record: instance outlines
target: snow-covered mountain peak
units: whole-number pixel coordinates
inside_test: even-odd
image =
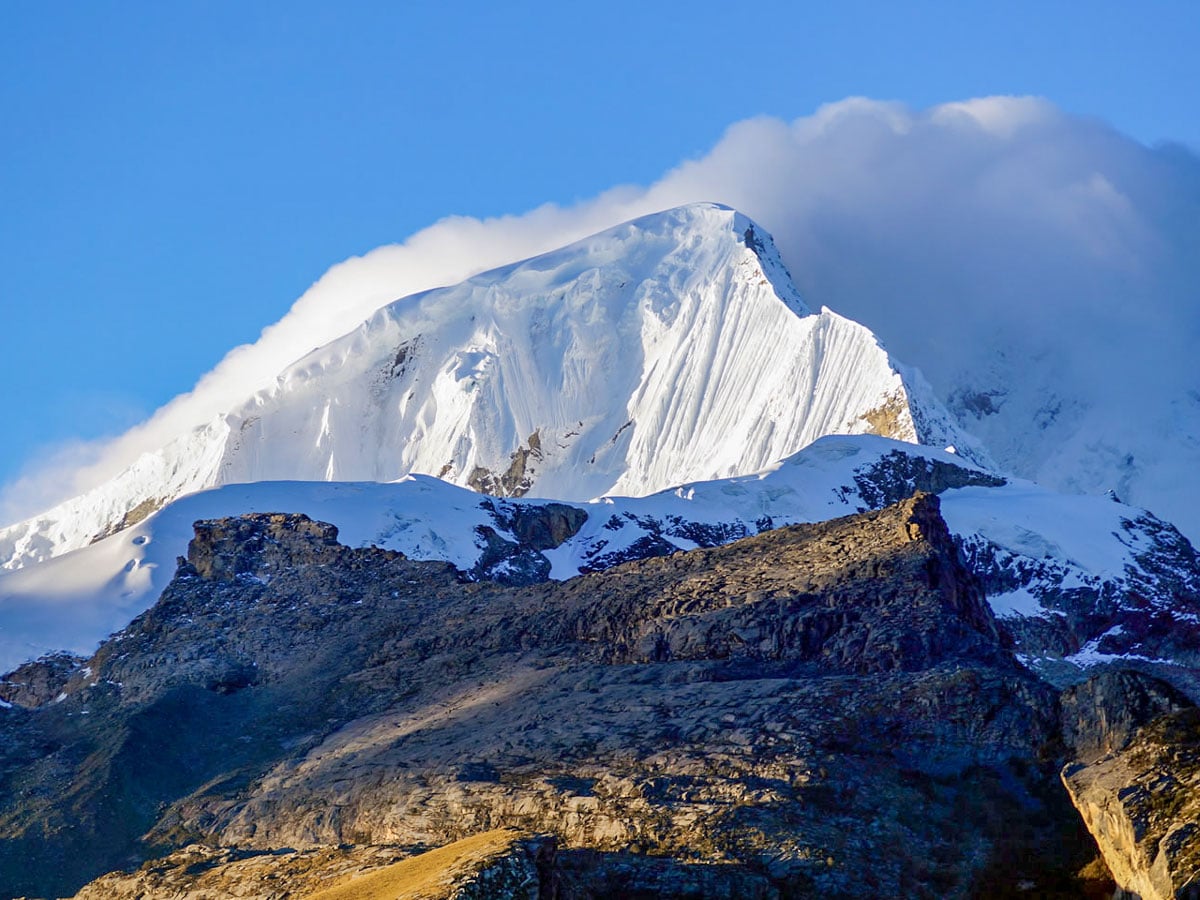
[[[0,531],[0,563],[11,569],[73,549],[129,524],[178,496],[215,485],[272,480],[387,481],[420,472],[493,494],[516,496],[529,493],[580,501],[605,494],[644,495],[682,482],[752,473],[828,434],[870,433],[941,447],[952,443],[969,458],[982,459],[972,439],[958,430],[919,374],[892,361],[869,330],[826,309],[814,314],[799,296],[767,232],[742,214],[717,204],[693,204],[627,222],[561,249],[390,303],[345,336],[306,354],[280,374],[275,384],[203,427],[180,436],[105,485],[28,522]]]
[[[397,326],[422,329],[445,328],[448,319],[461,318],[469,341],[494,346],[498,333],[524,327],[541,344],[558,339],[548,350],[570,351],[570,338],[592,337],[597,328],[632,317],[657,319],[669,328],[679,313],[681,300],[702,298],[716,307],[709,314],[720,314],[734,301],[780,304],[800,318],[813,314],[798,293],[769,233],[742,214],[718,203],[695,203],[634,219],[557,250],[476,275],[457,286],[435,289],[401,298],[381,308],[354,332],[305,356],[280,376],[281,383],[321,371],[340,353],[359,353],[379,330]],[[714,292],[712,286],[728,288],[739,281],[763,290],[748,293]]]

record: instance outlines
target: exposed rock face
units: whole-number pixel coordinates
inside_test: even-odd
[[[489,580],[508,585],[527,585],[547,581],[552,565],[542,551],[553,549],[576,534],[588,518],[584,510],[569,505],[556,503],[534,506],[515,506],[487,498],[481,505],[490,512],[497,525],[514,536],[516,541],[505,539],[491,526],[477,526],[476,533],[483,550],[469,573],[475,580]]]
[[[300,516],[255,516],[200,524],[188,559],[157,605],[104,645],[62,701],[33,709],[0,709],[0,881],[14,893],[66,895],[106,871],[195,843],[261,853],[340,846],[439,846],[499,827],[558,839],[559,897],[694,896],[970,897],[1029,888],[1052,897],[1095,852],[1058,782],[1064,741],[1057,693],[1014,662],[931,497],[920,495],[881,511],[759,534],[727,546],[646,559],[566,582],[512,587],[468,580],[449,564],[413,562],[395,553],[338,547],[329,528]],[[528,534],[562,534],[573,514],[554,509]]]
[[[1063,780],[1119,885],[1144,900],[1167,900],[1200,897],[1200,710],[1194,707],[1164,715],[1139,731],[1126,748],[1087,764],[1074,764],[1064,769]]]
[[[79,677],[86,663],[86,659],[65,653],[49,655],[19,667],[0,681],[0,701],[28,708],[34,708],[51,702],[58,697],[72,680]]]
[[[1131,743],[1139,730],[1162,716],[1192,708],[1193,704],[1169,684],[1137,672],[1116,670],[1104,672],[1079,685],[1067,689],[1061,696],[1064,740],[1073,749],[1076,762],[1090,763],[1123,750]]]
[[[1136,672],[1106,672],[1063,693],[1064,738],[1073,748],[1076,760],[1064,768],[1062,778],[1074,803],[1098,845],[1118,885],[1144,900],[1166,900],[1178,897],[1200,897],[1200,711],[1169,684]]]
[[[1088,679],[1088,670],[1062,661],[1079,654],[1091,665],[1104,660],[1124,668],[1136,668],[1170,682],[1196,702],[1200,696],[1200,578],[1200,556],[1183,535],[1171,525],[1145,513],[1133,519],[1122,519],[1119,537],[1133,551],[1123,573],[1085,574],[1061,558],[1021,556],[978,537],[964,541],[961,549],[970,569],[978,576],[989,596],[1024,590],[1038,602],[1040,614],[1003,619],[1000,626],[1010,637],[1016,651],[1037,667],[1039,674],[1063,688]]]
[[[549,503],[541,506],[527,506],[506,507],[492,504],[498,523],[507,528],[522,543],[535,550],[548,550],[559,546],[577,533],[587,519],[587,513],[579,508],[561,503]]]
[[[511,454],[509,467],[502,473],[497,474],[482,466],[475,466],[467,480],[468,486],[481,493],[501,497],[520,497],[526,494],[533,485],[536,463],[543,459],[540,432],[534,431],[528,438],[525,445],[520,446]]]
[[[400,897],[427,900],[578,900],[675,897],[714,900],[778,900],[780,893],[767,878],[735,863],[686,862],[670,858],[574,850],[558,851],[553,837],[529,837],[510,830],[492,830],[428,851],[372,846],[266,851],[238,850],[191,845],[164,858],[145,863],[136,872],[107,874],[84,887],[73,900],[145,900],[170,897],[174,900],[211,900],[236,897],[269,900],[304,897],[314,900],[361,900]]]
[[[365,871],[376,871],[411,856],[411,850],[393,847],[325,848],[307,851],[260,851],[190,845],[161,858],[148,862],[132,873],[112,873],[97,879],[79,891],[74,900],[133,900],[137,898],[171,897],[177,900],[212,900],[219,897],[238,898],[282,898],[286,896],[305,896]]]
[[[814,661],[831,670],[856,673],[924,670],[952,659],[993,664],[1001,657],[995,623],[977,584],[959,562],[951,536],[939,515],[937,497],[921,494],[884,513],[864,513],[859,529],[829,529],[825,525],[785,527],[728,547],[675,555],[667,561],[610,572],[603,579],[585,578],[563,585],[563,594],[580,598],[573,636],[601,646],[605,662],[644,662],[691,659],[725,659]]]
[[[135,505],[122,515],[120,519],[95,535],[91,542],[95,543],[112,534],[117,533],[142,521],[164,506],[167,501],[159,498],[150,497],[143,500]]]
[[[950,489],[972,486],[999,487],[1006,483],[1005,479],[989,473],[911,454],[894,451],[880,459],[876,464],[855,473],[854,480],[860,498],[864,505],[860,510],[875,509],[903,500],[916,491],[938,494]]]
[[[326,565],[338,562],[344,548],[337,541],[338,530],[335,526],[312,520],[304,514],[267,513],[246,515],[238,518],[199,522],[195,526],[196,536],[189,545],[187,563],[200,578],[229,581],[241,576],[257,577],[269,576],[272,571],[306,565]]]

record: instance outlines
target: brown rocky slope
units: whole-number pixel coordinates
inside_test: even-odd
[[[186,563],[156,605],[102,647],[53,702],[0,710],[0,883],[10,894],[68,895],[99,874],[190,845],[187,853],[147,864],[162,891],[146,893],[147,872],[107,879],[87,896],[205,896],[198,878],[253,859],[284,866],[244,896],[302,896],[309,888],[286,882],[316,853],[342,876],[500,827],[554,838],[530,896],[792,896],[853,897],[1082,896],[1076,873],[1096,852],[1057,775],[1090,738],[1065,728],[1058,693],[1016,663],[939,516],[937,498],[921,494],[881,511],[768,532],[723,547],[634,562],[567,582],[514,587],[468,582],[447,564],[413,562],[391,552],[342,548],[332,527],[291,515],[258,515],[200,524]]]

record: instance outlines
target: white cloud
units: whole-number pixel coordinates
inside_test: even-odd
[[[1023,128],[1055,120],[1059,114],[1053,104],[1039,98],[1003,96],[994,96],[944,104],[931,111],[930,117],[940,125],[955,126],[957,118],[968,127],[979,127],[993,135],[1007,139]]]
[[[1111,464],[1079,476],[1064,474],[1061,447],[1088,439],[1079,428],[1106,428],[1118,461],[1132,453],[1145,473],[1165,453],[1155,441],[1200,458],[1200,435],[1171,436],[1169,418],[1191,412],[1188,390],[1200,390],[1200,369],[1191,361],[1200,326],[1200,160],[1180,147],[1147,148],[1096,121],[1067,115],[1040,98],[991,97],[920,110],[853,97],[792,122],[762,117],[734,124],[708,155],[683,163],[649,188],[620,188],[570,208],[545,206],[525,214],[482,221],[464,218],[445,219],[407,240],[335,266],[253,345],[235,349],[189,393],[171,402],[145,423],[100,449],[94,464],[70,472],[52,466],[35,481],[56,486],[59,500],[114,474],[143,452],[236,405],[301,354],[354,327],[386,301],[544,251],[637,215],[689,201],[715,200],[740,208],[771,231],[809,303],[829,306],[872,327],[898,358],[920,366],[944,397],[960,387],[1009,391],[1004,411],[974,424],[1000,457],[1025,471],[1085,489],[1101,489],[1116,477]],[[1011,436],[1038,412],[1052,420],[1043,439],[1023,448]]]

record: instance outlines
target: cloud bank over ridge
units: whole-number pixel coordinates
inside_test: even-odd
[[[446,218],[406,240],[334,266],[252,345],[236,348],[190,392],[114,441],[91,446],[85,465],[48,465],[3,489],[0,518],[9,522],[92,487],[180,433],[229,410],[306,352],[352,329],[385,302],[549,250],[635,216],[692,201],[713,200],[737,207],[771,231],[802,293],[813,307],[825,305],[872,328],[898,359],[918,366],[1003,462],[1022,473],[1068,489],[1124,491],[1122,498],[1179,517],[1172,507],[1200,499],[1172,492],[1160,458],[1169,443],[1171,459],[1200,461],[1200,369],[1192,361],[1200,326],[1200,159],[1181,147],[1147,148],[1097,121],[1074,117],[1037,98],[991,97],[915,111],[902,105],[852,97],[791,122],[765,117],[735,123],[707,155],[680,165],[648,188],[622,187],[572,207],[545,206],[524,214],[485,220]],[[1035,419],[1036,439],[1013,436]]]

